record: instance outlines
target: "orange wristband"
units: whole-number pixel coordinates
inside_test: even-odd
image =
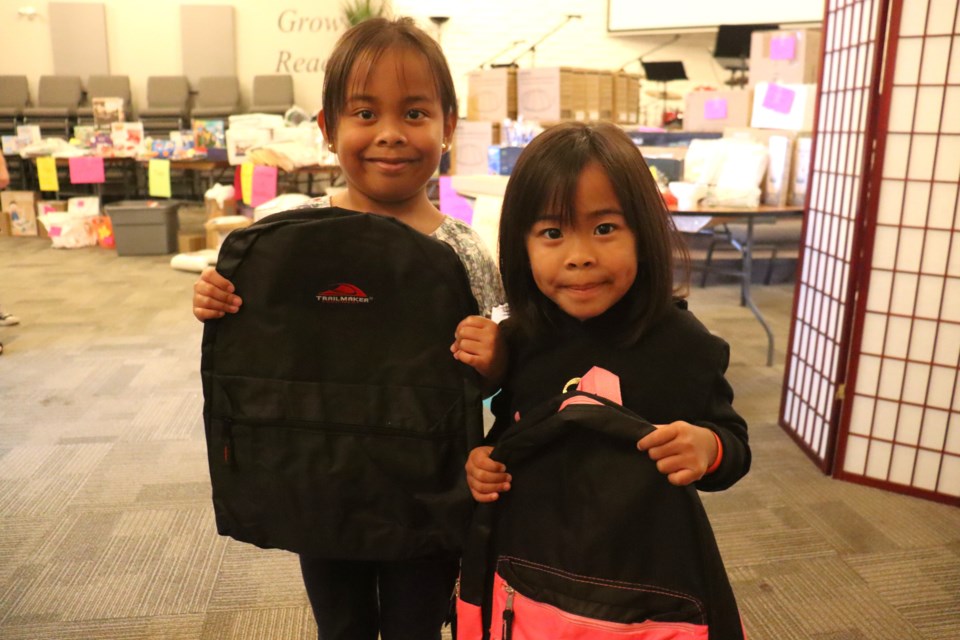
[[[719,467],[722,461],[723,455],[723,449],[722,442],[719,436],[716,432],[712,432],[716,440],[717,445],[718,449],[716,458],[712,465],[706,470],[704,475],[708,475],[716,471]]]

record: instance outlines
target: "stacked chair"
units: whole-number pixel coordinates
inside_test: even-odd
[[[294,105],[293,81],[291,75],[256,75],[253,81],[253,99],[249,109],[250,113],[284,114]]]
[[[239,111],[240,101],[239,83],[235,76],[213,76],[200,78],[198,82],[196,99],[191,114],[192,118],[203,119],[225,119]]]
[[[147,107],[139,111],[138,117],[143,122],[145,131],[153,133],[166,134],[172,130],[180,130],[189,125],[190,115],[189,101],[190,93],[189,85],[185,76],[150,76],[147,81]]]
[[[5,134],[14,132],[17,124],[21,121],[24,111],[30,104],[28,81],[26,76],[1,75],[0,80],[0,130]]]
[[[129,121],[132,115],[131,94],[129,77],[125,75],[94,75],[89,78],[87,85],[87,103],[78,109],[78,122],[83,123],[94,121],[92,102],[94,98],[108,98],[115,97],[124,99],[124,119]]]
[[[39,126],[44,134],[64,135],[68,139],[83,95],[81,79],[77,76],[44,75],[40,77],[37,102],[36,106],[23,108],[24,123]]]

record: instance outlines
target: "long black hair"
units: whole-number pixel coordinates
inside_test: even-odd
[[[539,217],[546,212],[560,217],[563,224],[571,224],[575,216],[573,205],[580,173],[588,163],[597,162],[607,173],[628,225],[636,239],[638,270],[633,285],[624,297],[630,320],[618,341],[634,344],[672,302],[674,295],[674,269],[678,263],[686,269],[689,263],[685,244],[677,232],[654,179],[638,148],[624,131],[613,124],[569,122],[551,127],[535,138],[521,153],[511,174],[504,197],[499,229],[499,263],[514,330],[536,337],[561,321],[564,313],[537,288],[532,275],[526,244],[528,233]]]

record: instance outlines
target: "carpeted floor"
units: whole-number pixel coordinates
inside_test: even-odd
[[[293,555],[270,552],[218,537],[213,522],[200,409],[199,350],[201,327],[190,315],[189,298],[195,275],[170,270],[167,257],[123,257],[101,249],[51,250],[48,241],[0,237],[0,306],[22,318],[22,325],[0,328],[6,351],[0,358],[0,638],[114,639],[315,638],[317,634]],[[960,637],[960,509],[825,478],[776,424],[783,366],[764,367],[766,341],[758,323],[739,305],[736,287],[724,285],[693,290],[690,306],[712,330],[732,343],[730,378],[738,394],[736,406],[750,423],[755,466],[749,476],[728,492],[704,497],[752,640],[863,640],[954,639]],[[790,285],[757,286],[756,298],[776,330],[778,364],[782,362],[792,300]]]

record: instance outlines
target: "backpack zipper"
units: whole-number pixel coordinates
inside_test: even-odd
[[[507,597],[502,617],[503,621],[501,635],[502,640],[511,640],[514,615],[513,607],[514,603],[515,590],[504,581],[503,586],[506,593]]]

